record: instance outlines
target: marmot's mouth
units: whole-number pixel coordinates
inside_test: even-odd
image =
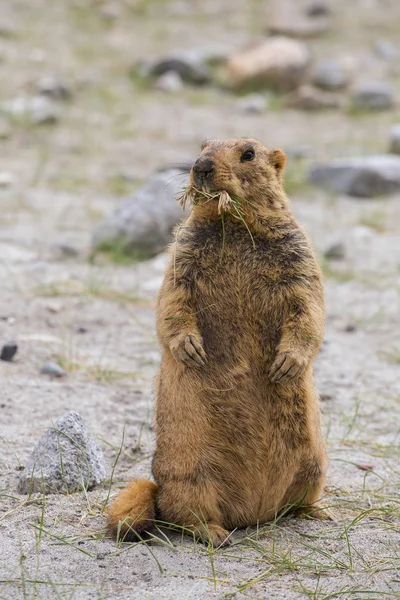
[[[184,210],[187,202],[190,201],[192,205],[205,205],[211,202],[218,202],[218,214],[224,212],[228,212],[233,208],[234,204],[233,200],[226,190],[221,190],[209,192],[203,189],[199,189],[191,185],[189,185],[183,192],[183,193],[176,198]]]

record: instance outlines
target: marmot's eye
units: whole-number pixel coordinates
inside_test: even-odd
[[[254,151],[252,150],[247,150],[242,154],[241,159],[241,161],[251,161],[254,159],[255,155]]]

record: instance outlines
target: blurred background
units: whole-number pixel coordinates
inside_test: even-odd
[[[45,252],[51,242],[76,245],[79,250],[89,246],[95,225],[118,205],[120,198],[132,194],[157,168],[189,162],[194,158],[204,137],[256,136],[267,145],[282,147],[289,155],[286,186],[290,195],[313,194],[307,187],[309,165],[333,158],[400,151],[400,132],[392,133],[393,125],[400,121],[398,102],[400,74],[399,59],[400,9],[396,0],[319,1],[315,0],[180,1],[164,0],[41,0],[4,2],[1,6],[0,43],[0,144],[2,155],[0,186],[3,223],[14,228],[14,216],[18,210],[20,224],[26,214],[25,243],[35,237],[35,248]],[[36,227],[32,230],[32,214]]]

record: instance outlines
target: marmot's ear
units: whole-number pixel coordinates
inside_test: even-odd
[[[271,151],[271,162],[273,166],[274,166],[278,173],[282,172],[285,166],[286,160],[286,156],[282,150],[278,149]]]

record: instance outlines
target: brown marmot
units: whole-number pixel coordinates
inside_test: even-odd
[[[230,542],[229,530],[271,521],[281,510],[290,508],[311,513],[318,518],[330,518],[330,513],[318,502],[323,493],[326,463],[325,448],[321,437],[319,400],[314,386],[313,363],[322,341],[324,328],[324,296],[321,274],[308,240],[291,213],[283,187],[284,152],[268,149],[254,139],[234,139],[226,141],[206,141],[190,175],[190,184],[182,200],[190,199],[193,205],[190,215],[176,230],[176,238],[170,249],[171,259],[159,294],[157,312],[157,331],[162,350],[161,366],[156,379],[156,427],[157,443],[152,466],[155,483],[145,480],[135,480],[116,497],[108,512],[109,528],[123,539],[148,529],[155,518],[182,526],[216,546]]]

